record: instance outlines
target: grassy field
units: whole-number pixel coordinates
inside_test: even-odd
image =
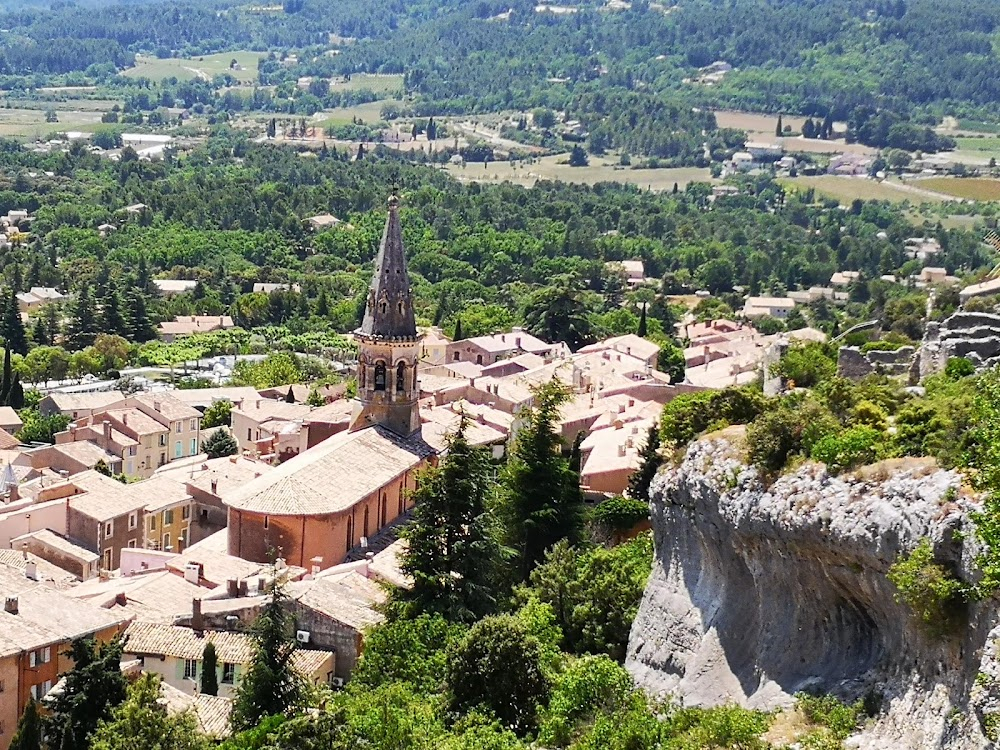
[[[840,201],[846,205],[855,199],[868,200],[883,200],[900,203],[907,201],[912,203],[939,202],[944,197],[925,194],[917,190],[910,190],[896,182],[880,181],[859,177],[847,177],[827,175],[812,177],[782,178],[778,181],[790,189],[800,189],[813,188],[820,194]],[[926,181],[920,180],[921,188]],[[934,190],[929,185],[927,190]]]
[[[985,178],[960,178],[937,177],[918,180],[916,184],[923,188],[958,198],[985,201],[991,201],[1000,200],[1000,180]]]
[[[356,117],[365,123],[372,124],[381,121],[381,109],[389,100],[381,100],[373,102],[347,107],[336,108],[322,111],[313,116],[312,123],[324,128],[330,125],[352,123]]]
[[[58,122],[51,123],[45,121],[45,108],[0,108],[0,136],[40,139],[50,133],[71,130],[92,132],[101,125],[101,111],[86,111],[74,109],[61,109],[55,107]]]
[[[403,76],[394,74],[372,74],[358,73],[352,75],[349,81],[335,79],[331,81],[330,91],[343,91],[367,89],[377,93],[391,93],[400,94],[403,90]]]
[[[465,166],[448,164],[447,171],[462,182],[510,182],[530,187],[540,180],[559,180],[565,182],[591,185],[600,182],[616,182],[630,184],[655,191],[671,190],[676,183],[681,190],[691,181],[711,182],[709,169],[688,168],[666,169],[634,169],[618,167],[615,161],[592,158],[589,167],[569,167],[566,154],[544,157],[532,163],[491,162],[485,165],[478,163],[469,163]]]
[[[956,138],[957,146],[957,151],[965,151],[982,152],[988,154],[995,154],[1000,153],[1000,137],[989,136],[991,137],[960,137]]]
[[[746,131],[748,138],[752,140],[782,143],[788,152],[828,153],[858,153],[868,155],[874,154],[877,150],[860,144],[847,144],[842,139],[828,141],[816,139],[805,139],[797,136],[777,138],[776,131],[778,116],[727,110],[715,111],[717,123],[720,127],[740,129]],[[805,118],[791,115],[782,115],[782,126],[790,126],[795,133],[799,133]],[[845,125],[838,123],[834,126],[840,130],[845,129]]]
[[[123,75],[134,77],[146,77],[154,80],[175,77],[179,80],[189,80],[199,77],[211,80],[217,74],[229,73],[242,82],[253,82],[257,77],[257,62],[265,53],[238,51],[201,56],[194,58],[172,58],[162,59],[137,55],[135,66],[124,71]],[[235,58],[243,70],[230,70],[229,65]]]

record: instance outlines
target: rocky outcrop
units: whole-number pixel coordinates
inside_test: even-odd
[[[886,574],[891,564],[925,537],[932,539],[938,560],[969,580],[974,576],[968,518],[970,501],[955,495],[961,478],[927,462],[911,461],[870,467],[851,477],[831,477],[822,466],[808,464],[766,486],[757,472],[740,461],[732,436],[693,444],[680,466],[657,476],[651,490],[656,559],[630,639],[627,665],[639,684],[653,694],[670,693],[692,706],[734,702],[763,709],[787,705],[798,690],[832,693],[850,701],[865,696],[882,700],[878,718],[848,745],[861,748],[988,748],[983,732],[986,716],[1000,708],[1000,687],[993,691],[993,675],[1000,679],[1000,666],[991,644],[995,610],[990,604],[970,607],[962,633],[948,638],[930,637],[904,605],[897,604]]]
[[[928,322],[920,354],[920,378],[942,371],[950,357],[964,357],[972,361],[979,371],[1000,363],[1000,315],[988,313],[977,313],[957,312],[940,323]]]

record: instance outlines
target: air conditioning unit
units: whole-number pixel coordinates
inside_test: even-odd
[[[310,632],[308,631],[298,630],[296,633],[296,639],[299,643],[308,644],[310,639]]]
[[[332,677],[330,680],[330,685],[334,688],[343,688],[345,684],[344,678],[340,677]]]

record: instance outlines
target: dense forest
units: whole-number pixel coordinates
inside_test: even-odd
[[[944,114],[995,119],[990,104],[1000,98],[998,62],[992,52],[992,36],[1000,19],[1000,9],[984,0],[965,0],[945,6],[928,0],[803,2],[686,3],[678,9],[638,0],[625,10],[585,2],[564,13],[538,12],[528,0],[461,3],[439,0],[420,2],[286,2],[282,10],[256,10],[220,1],[195,5],[179,2],[84,7],[69,3],[0,13],[0,82],[5,88],[30,89],[54,81],[97,81],[117,89],[136,85],[115,75],[140,52],[168,58],[243,48],[280,54],[296,49],[301,63],[283,68],[274,57],[262,60],[258,83],[278,86],[277,91],[222,91],[229,81],[200,82],[202,92],[156,92],[146,107],[210,101],[231,111],[255,109],[311,114],[320,108],[346,103],[340,93],[294,90],[298,76],[344,76],[359,72],[404,74],[409,111],[419,116],[549,108],[581,121],[596,137],[598,146],[696,164],[705,134],[712,138],[715,124],[692,112],[692,107],[719,106],[797,113],[849,123],[847,138],[874,145],[930,151],[952,146],[926,129]],[[713,87],[686,83],[699,69],[719,59],[736,68]],[[339,41],[338,55],[325,55],[332,34]],[[346,102],[375,97],[355,92]]]

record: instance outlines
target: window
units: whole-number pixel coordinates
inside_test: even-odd
[[[183,447],[181,441],[175,441],[175,458],[179,458],[183,456]]]
[[[182,508],[182,520],[188,520],[190,516],[190,505],[183,505]]]
[[[104,550],[103,557],[103,563],[104,569],[108,570],[112,570],[112,548],[108,548]]]
[[[183,423],[179,421],[175,424],[175,432],[179,435],[182,431],[183,427]]]
[[[149,528],[151,531],[155,531],[157,526],[156,521],[156,516],[151,514],[149,518],[150,520]]]
[[[105,537],[109,537],[113,535],[113,531],[114,527],[113,525],[113,521],[109,521],[105,523]]]
[[[42,686],[36,684],[31,686],[30,691],[31,698],[36,701],[39,701],[41,697],[40,692],[40,687]]]
[[[269,516],[265,515],[264,518],[263,523],[263,527],[265,530],[269,528]]]
[[[163,522],[165,526],[174,523],[174,515],[172,509],[168,509],[163,512]]]
[[[128,529],[133,530],[137,527],[137,514],[134,512],[129,514],[128,519]]]
[[[128,455],[133,457],[137,455],[138,450],[138,446],[130,446],[129,449]]]
[[[51,662],[51,647],[43,647],[41,654],[41,661],[43,664]]]
[[[130,548],[136,548],[136,540],[134,539],[130,539],[127,543],[127,547]]]
[[[3,693],[5,690],[5,685],[4,681],[0,678],[0,693]]]
[[[375,364],[374,381],[374,391],[386,391],[386,379],[387,375],[386,370],[386,366],[384,362],[379,362]]]
[[[131,475],[135,472],[133,471],[134,465],[132,460],[129,460],[126,465],[126,473],[127,475]]]
[[[197,431],[198,427],[198,418],[194,418],[190,420],[190,425],[189,429],[192,431]]]
[[[223,662],[222,677],[221,683],[225,684],[233,684],[235,679],[235,663]]]
[[[159,466],[163,466],[166,462],[166,454],[165,452],[161,452],[159,462]]]
[[[476,364],[478,365],[482,365],[483,363],[483,358],[481,354],[477,354],[476,359]]]
[[[42,683],[42,698],[46,695],[51,691],[52,685],[52,680],[47,680]]]
[[[159,446],[164,448],[167,444],[167,435],[163,434],[159,434]]]
[[[247,439],[248,441],[252,440],[252,430],[251,428],[247,428]]]
[[[366,504],[364,511],[364,536],[367,537],[369,536],[369,509]]]
[[[37,667],[38,663],[38,651],[30,651],[29,654],[29,668],[33,668]]]
[[[405,365],[403,362],[399,362],[397,366],[396,375],[396,392],[401,393],[405,390]]]
[[[197,680],[197,668],[198,664],[197,660],[189,659],[184,659],[184,679],[193,680]]]
[[[189,455],[196,455],[198,452],[198,446],[197,439],[193,438],[190,441],[190,448]]]
[[[169,533],[164,533],[162,539],[162,545],[161,549],[164,551],[168,551],[171,546],[171,537]]]
[[[457,351],[453,353],[453,361],[457,361],[456,362],[460,360],[460,353]]]
[[[353,518],[348,518],[346,532],[346,549],[350,550],[353,546]]]
[[[388,502],[386,493],[383,492],[381,497],[380,508],[380,521],[379,519],[380,526],[385,526],[387,519],[387,506]]]
[[[187,544],[187,534],[186,530],[182,530],[178,536],[178,546],[177,551],[182,552],[186,548]]]

